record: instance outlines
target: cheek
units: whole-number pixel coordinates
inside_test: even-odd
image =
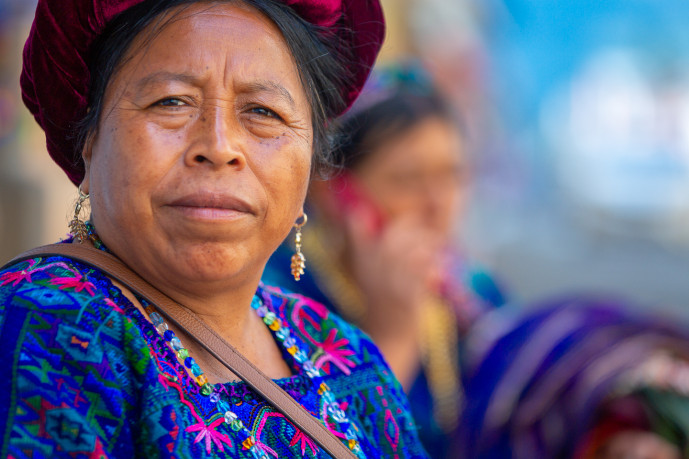
[[[453,204],[451,211],[460,215],[464,214],[469,204],[471,196],[471,192],[469,188],[465,186],[463,186],[454,194],[453,198],[454,198],[452,202]]]
[[[390,217],[392,219],[413,215],[417,215],[423,211],[423,205],[419,199],[405,193],[403,195],[397,194],[392,194],[388,195],[383,208]]]
[[[307,193],[309,184],[312,165],[312,158],[309,153],[302,158],[293,166],[292,175],[294,178],[295,185],[300,206],[302,205]]]
[[[286,141],[283,147],[274,149],[277,153],[264,156],[263,162],[257,166],[262,170],[263,180],[267,192],[273,202],[273,205],[285,210],[290,219],[300,209],[306,196],[310,175],[312,161],[310,145],[297,142],[290,145]]]
[[[159,176],[166,170],[164,163],[165,158],[155,156],[152,152],[173,151],[153,142],[151,136],[141,129],[130,128],[126,127],[107,131],[95,141],[92,162],[92,188],[96,195],[94,201],[95,206],[94,211],[98,211],[97,207],[101,204],[110,215],[119,215],[137,213],[137,209],[147,202],[144,198],[150,195],[155,185],[160,180]],[[164,142],[161,138],[157,143]]]
[[[363,183],[365,194],[364,199],[369,200],[388,218],[392,220],[404,216],[417,213],[420,206],[418,198],[407,190],[390,184],[381,179],[374,177],[368,177],[365,183]]]

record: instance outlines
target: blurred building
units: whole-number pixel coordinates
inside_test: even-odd
[[[22,251],[37,245],[55,241],[65,236],[67,229],[66,225],[69,209],[76,197],[74,188],[58,167],[48,159],[44,135],[22,103],[19,90],[19,77],[21,70],[21,52],[29,30],[35,7],[35,0],[0,0],[0,260],[7,260]]]

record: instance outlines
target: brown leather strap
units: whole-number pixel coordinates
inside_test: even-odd
[[[165,316],[168,321],[183,329],[211,354],[298,427],[301,431],[306,433],[324,450],[334,458],[342,459],[355,457],[351,451],[298,403],[214,331],[189,310],[158,290],[113,256],[87,245],[62,243],[47,245],[30,250],[16,257],[5,265],[2,269],[18,262],[36,257],[63,256],[79,261],[99,269],[126,286],[132,291],[157,306],[159,312]]]

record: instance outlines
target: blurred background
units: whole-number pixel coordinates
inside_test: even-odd
[[[470,213],[457,237],[472,256],[486,266],[518,301],[528,303],[551,295],[586,291],[620,296],[660,311],[689,314],[683,306],[689,293],[689,27],[689,2],[678,0],[561,0],[554,2],[527,0],[383,0],[390,31],[381,62],[411,57],[420,58],[465,120],[474,167],[473,196]],[[21,102],[18,87],[22,48],[33,14],[35,0],[0,0],[0,261],[28,248],[64,237],[77,191],[45,153],[44,136]]]

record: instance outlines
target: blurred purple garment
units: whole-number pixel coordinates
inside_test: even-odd
[[[646,425],[655,425],[659,431],[673,432],[673,439],[681,450],[686,449],[687,417],[689,410],[686,388],[646,370],[659,358],[679,357],[683,360],[689,356],[689,334],[667,324],[627,312],[621,304],[584,298],[556,302],[524,315],[485,326],[486,330],[503,330],[476,347],[469,358],[466,391],[467,404],[464,411],[460,437],[461,458],[559,458],[576,457],[577,451],[581,451],[604,406],[617,398],[637,395],[648,417]],[[643,395],[647,388],[675,396],[672,408],[656,397],[657,404]]]

